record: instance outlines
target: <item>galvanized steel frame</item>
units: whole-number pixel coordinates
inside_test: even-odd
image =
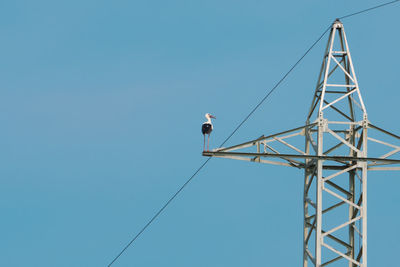
[[[324,56],[315,92],[306,121],[306,125],[272,135],[265,136],[237,145],[226,148],[219,148],[209,152],[203,152],[203,156],[226,158],[293,167],[304,170],[304,193],[303,206],[304,210],[303,233],[303,267],[314,266],[319,267],[346,262],[349,267],[361,266],[367,267],[367,171],[400,170],[400,137],[369,122],[366,109],[360,92],[343,24],[338,20],[333,23]],[[368,157],[368,143],[393,149],[382,155]],[[335,209],[343,221],[327,228],[329,223],[327,215]],[[344,83],[329,83],[330,78],[337,73],[344,76]],[[305,137],[305,148],[301,149],[298,144],[290,141],[299,137]],[[385,140],[369,137],[370,130],[378,132]],[[275,143],[291,151],[293,153],[282,153],[276,148]],[[341,118],[331,121],[332,112]],[[331,139],[329,148],[325,148],[327,145],[326,138]],[[329,101],[327,95],[337,95]],[[343,186],[343,176],[347,181]],[[339,209],[348,206],[345,211]],[[253,149],[257,151],[244,151]],[[344,229],[348,234],[343,234]],[[336,141],[332,146],[332,140]]]

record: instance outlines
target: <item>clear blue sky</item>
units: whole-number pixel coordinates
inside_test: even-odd
[[[211,146],[220,144],[253,107],[335,18],[382,3],[382,1],[258,1],[207,0],[197,1],[102,1],[0,1],[0,161],[0,237],[0,266],[106,266],[119,251],[203,161],[201,127],[206,111],[218,116]],[[218,159],[213,159],[114,266],[203,267],[300,266],[302,254],[302,172],[294,169]],[[399,113],[400,5],[397,4],[344,20],[357,75],[371,122],[400,134]],[[263,135],[302,125],[313,93],[327,36],[323,40],[270,98],[228,143],[234,144]],[[393,172],[369,174],[369,267],[391,266],[398,261],[400,229],[399,202],[400,174]]]

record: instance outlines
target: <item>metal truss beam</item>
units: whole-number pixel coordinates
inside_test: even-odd
[[[257,162],[257,159],[263,157],[278,158],[282,158],[290,160],[297,159],[301,159],[322,160],[326,161],[327,160],[340,161],[351,162],[355,161],[379,163],[378,162],[393,164],[400,164],[400,159],[371,158],[344,156],[328,156],[308,155],[286,154],[259,153],[239,152],[210,151],[204,151],[202,156],[215,157],[227,158],[236,157],[249,157],[249,160],[243,158],[243,160],[248,161],[252,161]],[[305,168],[305,164],[301,164],[300,166],[292,166],[294,167]]]

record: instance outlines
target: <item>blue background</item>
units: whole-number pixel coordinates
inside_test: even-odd
[[[106,266],[162,205],[188,178],[205,159],[201,155],[203,138],[199,130],[207,111],[217,116],[211,142],[212,147],[218,146],[266,93],[335,18],[382,3],[378,1],[261,1],[257,0],[147,1],[46,1],[0,1],[0,161],[0,237],[0,266]],[[189,266],[193,267],[252,266],[300,266],[302,259],[302,201],[303,173],[295,169],[213,158],[192,182],[117,262],[114,266]],[[360,86],[371,122],[400,134],[399,91],[400,3],[343,20]],[[292,74],[226,145],[231,145],[257,137],[302,125],[309,107],[327,39],[327,34]],[[369,266],[392,266],[400,252],[399,174],[395,172],[370,172],[368,186]]]

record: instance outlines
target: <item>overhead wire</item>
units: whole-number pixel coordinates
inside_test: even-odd
[[[297,61],[285,74],[266,95],[262,99],[250,112],[238,125],[231,133],[221,144],[219,147],[222,147],[242,126],[251,116],[265,101],[278,87],[304,58],[312,49],[322,38],[330,28],[330,25],[307,50]],[[159,210],[149,221],[130,241],[121,251],[111,262],[108,266],[111,266],[125,251],[129,247],[146,229],[162,212],[175,198],[190,182],[209,161],[210,161],[211,157],[204,161],[203,163],[193,174],[178,190]]]
[[[221,144],[219,147],[222,147],[242,126],[250,117],[278,87],[294,69],[304,58],[314,47],[322,38],[330,28],[330,25],[307,50],[285,74],[265,96],[261,100],[250,112],[238,125]],[[180,187],[176,193],[169,198],[167,202],[163,205],[141,230],[139,231],[110,263],[108,266],[109,267],[123,254],[128,247],[132,245],[132,244],[150,225],[164,210],[176,197],[192,180],[207,164],[210,161],[211,157],[206,160],[200,166],[184,184]]]
[[[125,251],[146,229],[162,212],[175,198],[197,174],[206,164],[210,161],[211,157],[204,161],[203,163],[192,175],[179,189],[158,211],[148,222],[130,241],[120,252],[112,261],[108,266],[111,266]]]
[[[369,8],[353,13],[340,17],[339,18],[339,19],[343,19],[347,18],[363,13],[373,10],[389,5],[393,4],[397,2],[400,2],[400,0],[395,0],[390,2],[389,2],[379,5]]]
[[[268,98],[279,86],[296,67],[308,54],[323,37],[327,33],[331,27],[331,25],[322,32],[322,33],[305,52],[290,68],[282,77],[255,106],[248,114],[228,136],[221,144],[219,147],[222,147],[242,126],[253,114]],[[195,177],[208,163],[211,159],[211,156],[201,164],[198,168],[190,177],[168,200],[152,217],[141,229],[123,248],[113,259],[108,265],[109,267],[115,263],[118,259],[140,236],[154,221],[165,209],[183,190]],[[363,13],[383,7],[400,1],[400,0],[397,0],[389,2],[383,4],[366,9],[337,18],[339,19],[343,19],[347,18]]]
[[[221,144],[219,147],[222,147],[242,126],[251,116],[265,101],[278,87],[287,77],[294,69],[314,47],[322,38],[330,28],[330,25],[306,51],[292,66],[282,77],[269,92],[265,95],[242,121],[238,125],[231,133]],[[141,229],[119,253],[115,257],[108,266],[109,267],[125,252],[128,247],[132,245],[132,244],[151,224],[162,212],[176,197],[192,180],[200,171],[210,161],[211,157],[210,157],[201,164],[200,166],[190,177],[177,191],[155,214]]]

